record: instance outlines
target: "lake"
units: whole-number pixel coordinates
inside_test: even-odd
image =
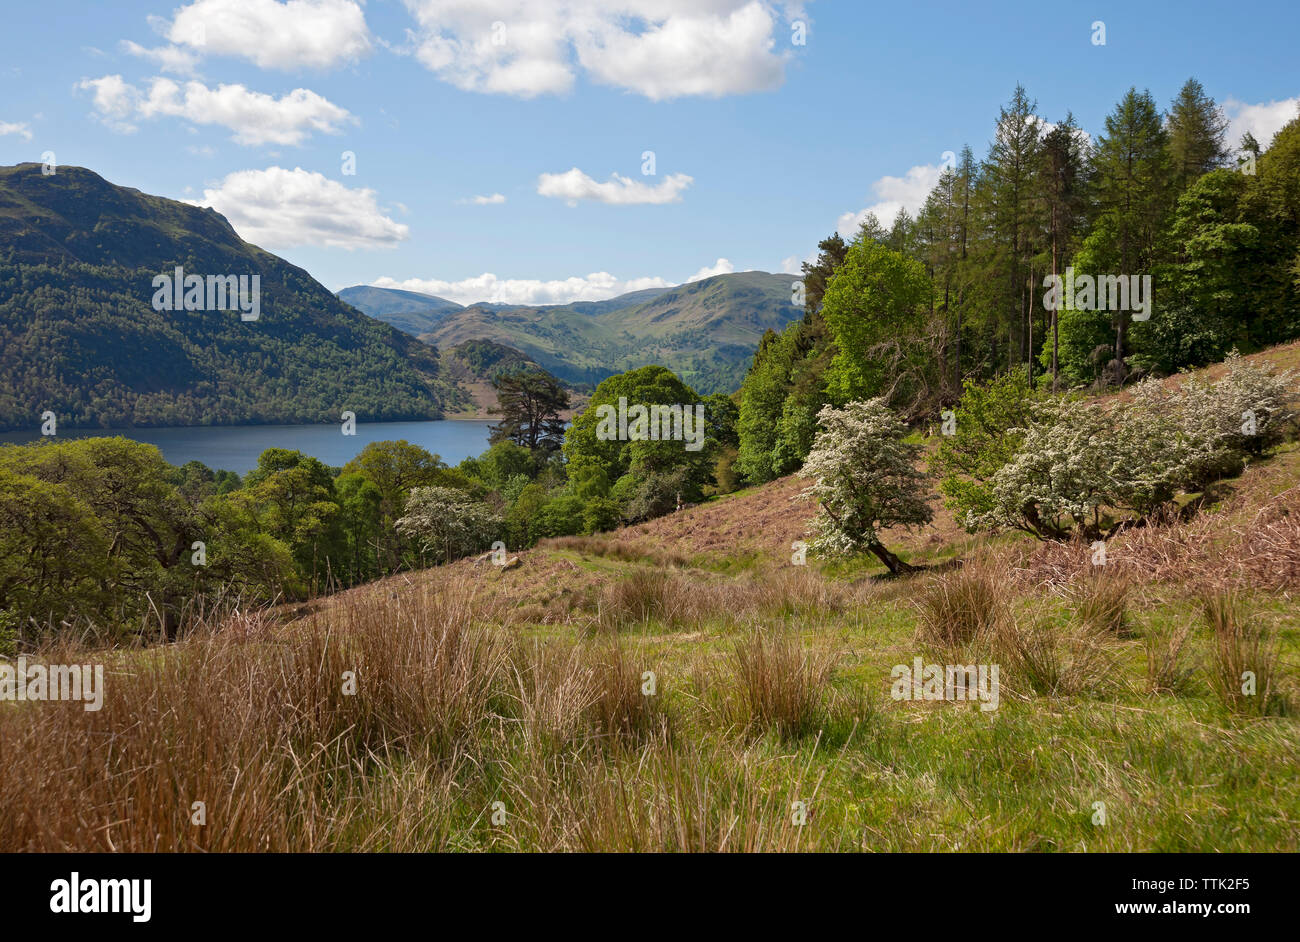
[[[270,425],[223,427],[179,427],[127,429],[59,429],[58,439],[111,436],[118,435],[157,446],[167,462],[178,466],[195,459],[214,469],[230,470],[242,474],[254,468],[262,451],[270,447],[297,449],[331,466],[342,466],[371,442],[404,439],[440,456],[449,466],[482,453],[488,446],[490,421],[437,420],[379,423],[356,423],[356,435],[343,436],[340,425]],[[0,443],[24,443],[40,439],[39,427],[32,430],[0,433]]]

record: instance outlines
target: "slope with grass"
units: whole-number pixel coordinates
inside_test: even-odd
[[[1022,533],[978,539],[951,526],[890,536],[918,562],[962,557],[964,565],[886,579],[874,559],[793,566],[789,550],[811,515],[791,477],[610,534],[543,541],[510,569],[470,560],[387,579],[291,610],[236,614],[160,653],[117,652],[105,709],[89,718],[75,703],[0,709],[0,745],[12,759],[0,784],[0,849],[445,850],[1300,851],[1300,688],[1296,679],[1300,646],[1300,450],[1290,447],[1231,482],[1194,517],[1124,532],[1112,542],[1106,567],[1092,566],[1087,545],[1037,544]],[[922,664],[999,668],[997,701],[899,699],[897,672]],[[197,833],[187,817],[194,796],[209,796],[208,825]],[[49,774],[71,754],[86,756],[76,776]],[[342,692],[343,672],[356,672],[356,694]]]

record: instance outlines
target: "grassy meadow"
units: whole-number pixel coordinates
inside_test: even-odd
[[[103,851],[1295,851],[1300,840],[1300,733],[1296,679],[1300,621],[1293,595],[1300,572],[1300,453],[1294,447],[1243,474],[1197,516],[1127,531],[1111,543],[1107,566],[1093,566],[1087,545],[1040,544],[1014,535],[979,541],[947,522],[897,539],[900,552],[932,569],[892,580],[871,560],[794,566],[790,551],[812,510],[787,478],[608,535],[547,540],[510,570],[470,560],[391,578],[305,605],[223,613],[172,646],[83,652],[68,644],[42,653],[52,663],[105,662],[107,697],[97,713],[76,702],[3,704],[0,719],[6,774],[0,778],[0,849]],[[970,702],[896,700],[890,695],[893,665],[997,663],[1001,667],[998,709]],[[1241,670],[1257,673],[1257,694],[1240,695]]]

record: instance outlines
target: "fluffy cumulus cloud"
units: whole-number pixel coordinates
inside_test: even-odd
[[[236,142],[247,146],[300,144],[314,132],[338,133],[343,124],[354,120],[349,112],[310,90],[298,88],[278,98],[235,84],[210,88],[198,81],[179,83],[167,78],[153,78],[147,90],[125,82],[119,74],[81,81],[79,88],[92,93],[94,107],[103,121],[118,130],[128,132],[136,129],[138,120],[164,116],[177,117],[198,125],[216,125],[230,129]]]
[[[176,10],[170,20],[154,18],[151,25],[172,44],[170,49],[140,51],[155,59],[170,55],[178,65],[184,56],[222,55],[244,58],[262,68],[290,70],[331,68],[359,59],[371,50],[372,42],[360,2],[349,0],[197,0]]]
[[[467,200],[463,200],[457,201],[463,204],[482,205],[497,205],[504,204],[507,200],[503,194],[494,192],[490,195],[477,195]]]
[[[400,281],[389,277],[380,278],[372,283],[378,287],[415,291],[434,295],[465,304],[480,302],[525,305],[565,304],[581,300],[605,300],[628,292],[657,287],[670,287],[674,283],[658,277],[646,277],[623,280],[607,272],[598,272],[587,275],[553,280],[521,279],[505,279],[489,273],[457,281],[412,278]]]
[[[725,258],[719,258],[712,266],[705,266],[700,269],[687,280],[688,283],[697,281],[723,274],[729,274],[734,272],[735,268],[732,262]]]
[[[599,182],[575,167],[563,173],[542,173],[538,179],[537,192],[543,196],[565,199],[571,207],[581,201],[594,201],[612,205],[657,204],[679,202],[683,191],[693,182],[693,178],[684,174],[673,174],[653,184],[614,174],[609,181]]]
[[[0,121],[0,136],[10,135],[11,134],[19,136],[28,141],[32,140],[33,136],[27,124],[19,122],[10,122]]]
[[[1239,149],[1243,135],[1248,132],[1252,134],[1262,148],[1267,148],[1277,132],[1300,113],[1300,96],[1292,98],[1255,104],[1248,104],[1230,97],[1225,101],[1222,110],[1230,122],[1226,135],[1226,142],[1230,150],[1235,152]]]
[[[465,90],[527,97],[569,91],[580,71],[596,82],[661,100],[690,96],[713,97],[770,90],[780,85],[793,48],[785,16],[802,15],[797,6],[782,13],[768,0],[410,0],[404,0],[419,28],[411,33],[417,58],[441,79]]]
[[[197,70],[198,58],[194,52],[178,46],[163,46],[148,48],[129,40],[122,42],[121,46],[125,52],[153,63],[160,71],[184,75],[191,75]]]
[[[272,250],[306,245],[350,249],[392,248],[409,236],[409,226],[395,222],[377,202],[373,189],[351,189],[316,172],[272,167],[262,170],[245,170],[231,173],[213,187],[204,189],[203,197],[193,204],[213,208],[224,215],[244,240]]]
[[[870,186],[877,201],[856,212],[846,212],[839,217],[836,228],[840,235],[847,239],[852,237],[868,216],[874,214],[880,223],[888,229],[901,209],[914,216],[922,208],[928,195],[936,185],[944,168],[940,165],[919,165],[912,167],[903,177],[883,176]]]

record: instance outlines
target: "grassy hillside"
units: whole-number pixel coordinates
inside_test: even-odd
[[[37,163],[0,168],[0,429],[35,428],[43,411],[53,411],[66,427],[335,422],[347,408],[370,420],[437,418],[466,399],[442,372],[436,350],[338,300],[306,272],[243,240],[218,213],[111,184],[87,169],[65,166],[47,177]],[[155,311],[153,278],[179,267],[196,275],[260,275],[261,319],[244,323],[237,311]]]
[[[942,515],[935,526],[888,538],[905,556],[935,567],[907,579],[884,579],[874,560],[792,566],[791,551],[813,512],[790,477],[603,536],[545,541],[507,569],[469,560],[388,579],[295,609],[234,615],[215,632],[148,655],[120,652],[103,711],[65,703],[0,711],[0,733],[11,759],[0,798],[0,849],[531,850],[1300,851],[1300,688],[1296,678],[1300,645],[1300,451],[1294,444],[1221,487],[1198,516],[1126,531],[1111,542],[1107,566],[1093,567],[1086,544],[1040,544],[1023,535],[968,536]],[[998,705],[893,698],[893,669],[922,663],[999,666]],[[1234,695],[1244,664],[1261,677],[1257,698]],[[84,756],[82,777],[49,776],[71,754]],[[208,826],[188,823],[193,796],[208,798]],[[1260,356],[1284,366],[1300,356],[1295,344]],[[339,689],[344,670],[360,678],[355,695]]]
[[[469,340],[447,349],[442,355],[442,361],[449,374],[459,387],[467,391],[472,401],[471,405],[459,413],[449,417],[481,419],[498,418],[491,412],[497,407],[497,395],[491,381],[500,374],[522,370],[542,369],[535,361],[514,349],[488,340]],[[585,394],[571,390],[571,401],[575,407],[562,417],[567,418],[585,401]]]
[[[623,297],[627,303],[610,307],[608,301],[548,307],[507,307],[475,305],[447,314],[433,330],[421,337],[443,349],[472,338],[488,338],[522,351],[558,377],[576,383],[596,383],[607,376],[648,364],[664,364],[702,394],[732,391],[740,385],[764,330],[780,329],[803,313],[790,303],[791,276],[761,272],[743,272],[704,279],[653,294],[638,292]]]
[[[410,291],[363,286],[354,286],[343,289],[337,293],[338,298],[371,317],[389,324],[408,334],[417,335],[430,331],[449,313],[464,306],[436,296]]]

